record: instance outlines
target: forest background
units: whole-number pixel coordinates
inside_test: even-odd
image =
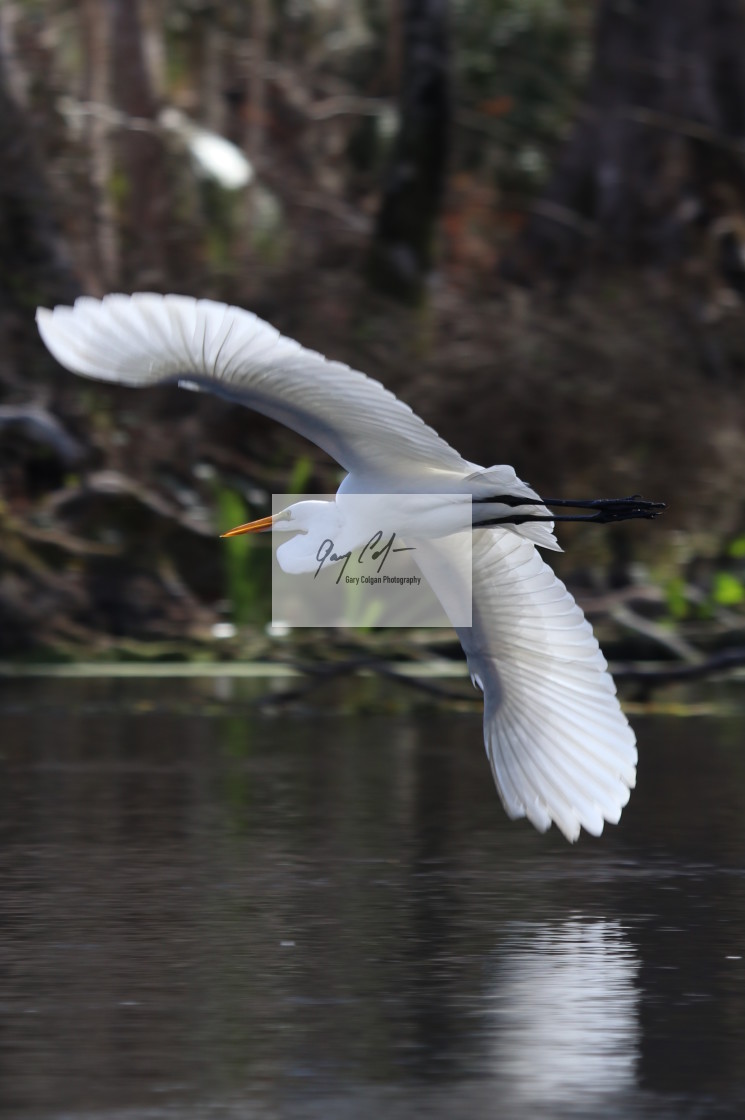
[[[557,567],[620,660],[674,659],[684,670],[742,654],[745,602],[745,4],[737,0],[44,0],[0,0],[0,657],[31,658],[285,657],[290,638],[269,628],[267,541],[218,541],[217,531],[267,511],[272,492],[335,490],[340,470],[293,434],[245,410],[172,389],[141,393],[79,381],[56,366],[37,338],[34,309],[109,291],[174,291],[248,306],[285,333],[384,382],[473,462],[510,464],[540,492],[563,498],[640,493],[670,504],[663,521],[565,530]],[[344,637],[367,646],[396,645],[390,634]],[[315,637],[295,635],[294,651]]]

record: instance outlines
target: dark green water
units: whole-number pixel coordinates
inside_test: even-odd
[[[227,682],[4,681],[0,688],[0,1114],[20,1118],[356,1118],[735,1117],[745,1116],[745,717],[637,718],[641,757],[639,785],[619,827],[570,848],[555,832],[544,836],[505,818],[491,783],[476,712],[417,710],[374,704],[373,715],[324,714],[323,708],[261,714]]]

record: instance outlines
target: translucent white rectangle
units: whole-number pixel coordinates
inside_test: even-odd
[[[471,557],[472,517],[470,495],[402,494],[377,495],[342,494],[326,496],[273,495],[272,621],[274,626],[309,627],[416,627],[471,626],[472,613],[472,580]]]

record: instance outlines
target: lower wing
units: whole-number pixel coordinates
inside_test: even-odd
[[[486,748],[499,794],[510,818],[526,817],[542,832],[554,821],[569,841],[574,841],[582,828],[599,836],[606,821],[617,823],[635,782],[637,755],[634,735],[620,707],[613,681],[589,623],[565,587],[543,560],[533,544],[503,529],[482,529],[473,532],[473,626],[457,629],[474,682],[484,691],[484,731]],[[425,547],[417,549],[417,560],[436,593],[448,577],[434,542]]]

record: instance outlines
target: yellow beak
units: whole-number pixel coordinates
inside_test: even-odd
[[[220,538],[227,538],[248,533],[265,531],[271,528],[275,520],[277,515],[269,515],[269,516],[247,523],[238,526],[222,534]]]

